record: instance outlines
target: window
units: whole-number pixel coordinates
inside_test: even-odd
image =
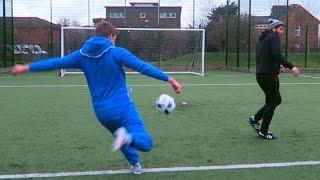
[[[160,13],[160,18],[176,18],[176,13]]]
[[[121,18],[121,13],[115,13],[115,18]]]
[[[160,18],[165,18],[166,14],[167,13],[160,13]]]
[[[299,25],[295,30],[295,36],[299,37],[301,34],[301,26]]]
[[[109,17],[112,18],[125,18],[125,13],[110,13]]]
[[[146,18],[146,13],[140,13],[140,18]]]
[[[176,13],[170,13],[170,18],[176,18]]]
[[[267,25],[265,24],[258,24],[254,26],[256,28],[254,29],[259,29],[264,30],[262,29],[267,29]]]

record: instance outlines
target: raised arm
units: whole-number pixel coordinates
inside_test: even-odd
[[[120,54],[119,52],[120,56],[119,57],[120,63],[126,67],[133,69],[147,76],[148,76],[152,77],[156,79],[165,81],[171,84],[173,86],[172,87],[176,93],[180,93],[182,90],[182,86],[174,79],[170,77],[159,69],[150,64],[145,62],[141,60],[125,49],[119,48]]]
[[[29,64],[29,68],[30,72],[43,71],[56,69],[73,68],[80,68],[80,61],[81,55],[79,52],[79,50],[61,58],[55,58],[39,61]]]
[[[71,68],[80,68],[80,63],[79,59],[81,58],[79,51],[74,52],[62,58],[55,58],[47,59],[39,61],[26,65],[18,65],[14,66],[12,70],[12,74],[14,75],[25,72],[34,72],[50,70],[56,69]]]
[[[31,72],[44,71],[56,69],[71,68],[80,68],[80,63],[79,59],[81,58],[79,51],[77,51],[75,52],[70,54],[62,58],[55,58],[47,59],[39,61],[26,65],[15,65],[12,69],[12,74],[14,75],[25,72]]]

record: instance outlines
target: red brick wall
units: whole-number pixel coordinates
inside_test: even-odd
[[[289,14],[289,20],[288,41],[288,47],[289,51],[294,52],[300,52],[305,50],[306,28],[307,24],[309,28],[309,42],[308,42],[310,50],[319,50],[318,45],[318,34],[319,24],[320,24],[319,20],[312,15],[300,5],[291,5],[292,8]],[[257,41],[259,36],[263,30],[254,28],[253,33],[253,42]],[[295,36],[295,31],[299,26],[300,25],[301,32],[300,30],[300,36]],[[285,47],[285,34],[281,39],[282,43],[282,47]],[[286,17],[284,17],[280,19],[286,23]],[[255,27],[255,24],[253,24],[253,27]]]
[[[51,38],[50,29],[51,28],[15,28],[14,31],[14,35],[15,39],[14,43],[17,44],[37,44],[41,46],[44,51],[50,52],[49,47]],[[60,29],[54,28],[53,31],[53,40],[54,46],[60,46]],[[56,49],[59,47],[53,47]],[[57,51],[59,50],[54,50]]]
[[[292,11],[293,12],[289,14],[289,35],[288,33],[289,39],[289,49],[293,50],[304,51],[305,42],[306,34],[306,26],[310,27],[309,28],[309,48],[312,49],[317,49],[318,47],[318,32],[319,24],[320,22],[313,16],[310,13],[300,6],[296,5],[294,5]],[[300,24],[301,31],[300,36],[295,36],[295,28],[296,30]],[[294,45],[298,44],[302,47],[298,48]]]

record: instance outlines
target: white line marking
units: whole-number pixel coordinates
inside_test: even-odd
[[[54,76],[54,75],[50,76],[0,76],[0,79],[47,79],[45,78],[54,79],[59,79],[58,75]],[[255,77],[255,75],[253,74],[220,74],[214,75],[215,74],[209,76],[216,77]],[[135,78],[149,78],[149,77],[142,75],[126,75],[126,77],[130,78],[134,77]],[[190,75],[181,75],[177,74],[176,77],[189,77],[194,76],[192,77],[196,77],[198,76]],[[281,77],[292,77],[292,75],[281,75]],[[77,77],[84,78],[84,76],[68,76],[71,77]],[[300,76],[302,76],[301,74]]]
[[[0,79],[42,79],[53,78],[58,79],[58,76],[39,76],[33,77],[29,76],[31,77],[27,76],[28,77],[24,76],[17,77],[15,76],[0,76]]]
[[[59,80],[60,78],[57,74],[56,76],[52,75],[54,76],[0,76],[0,79],[55,79]],[[133,77],[138,78],[142,77],[144,78],[148,78],[147,76],[139,75],[127,75],[126,77],[130,78]],[[68,76],[68,78],[78,78],[82,79],[86,77],[82,76]],[[179,77],[181,77],[180,75]]]
[[[83,84],[79,84],[81,85],[4,85],[0,86],[0,88],[47,88],[64,87],[87,87],[87,85]],[[220,83],[222,84],[217,83],[215,84],[181,84],[184,86],[256,86],[259,84],[255,83],[243,83],[245,84],[237,83],[229,83],[231,84],[225,83]],[[135,84],[136,85],[128,85],[128,87],[153,87],[168,86],[167,84],[163,84],[143,85],[144,84],[139,85]],[[320,83],[281,83],[281,85],[320,85]]]
[[[313,76],[305,75],[300,75],[301,77],[310,78],[316,79],[320,79],[320,77]]]
[[[179,167],[157,168],[149,168],[143,169],[143,173],[151,173],[170,172],[193,171],[216,170],[244,169],[265,168],[287,167],[294,166],[301,166],[320,165],[320,161],[300,161],[296,162],[292,162],[272,163],[250,164],[225,165],[215,166],[208,166],[186,167]],[[131,172],[125,168],[120,170],[113,170],[95,171],[73,172],[46,173],[19,174],[5,175],[0,175],[0,179],[7,179],[28,178],[43,178],[56,177],[79,176],[86,176],[105,175],[124,174],[128,174]]]
[[[9,85],[7,86],[0,86],[0,88],[46,88],[61,87],[87,87],[87,85],[11,85],[13,86]]]

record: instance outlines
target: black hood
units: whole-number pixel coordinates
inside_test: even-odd
[[[259,41],[262,41],[264,39],[270,34],[275,33],[271,30],[267,30],[263,31],[261,35],[259,37]]]

